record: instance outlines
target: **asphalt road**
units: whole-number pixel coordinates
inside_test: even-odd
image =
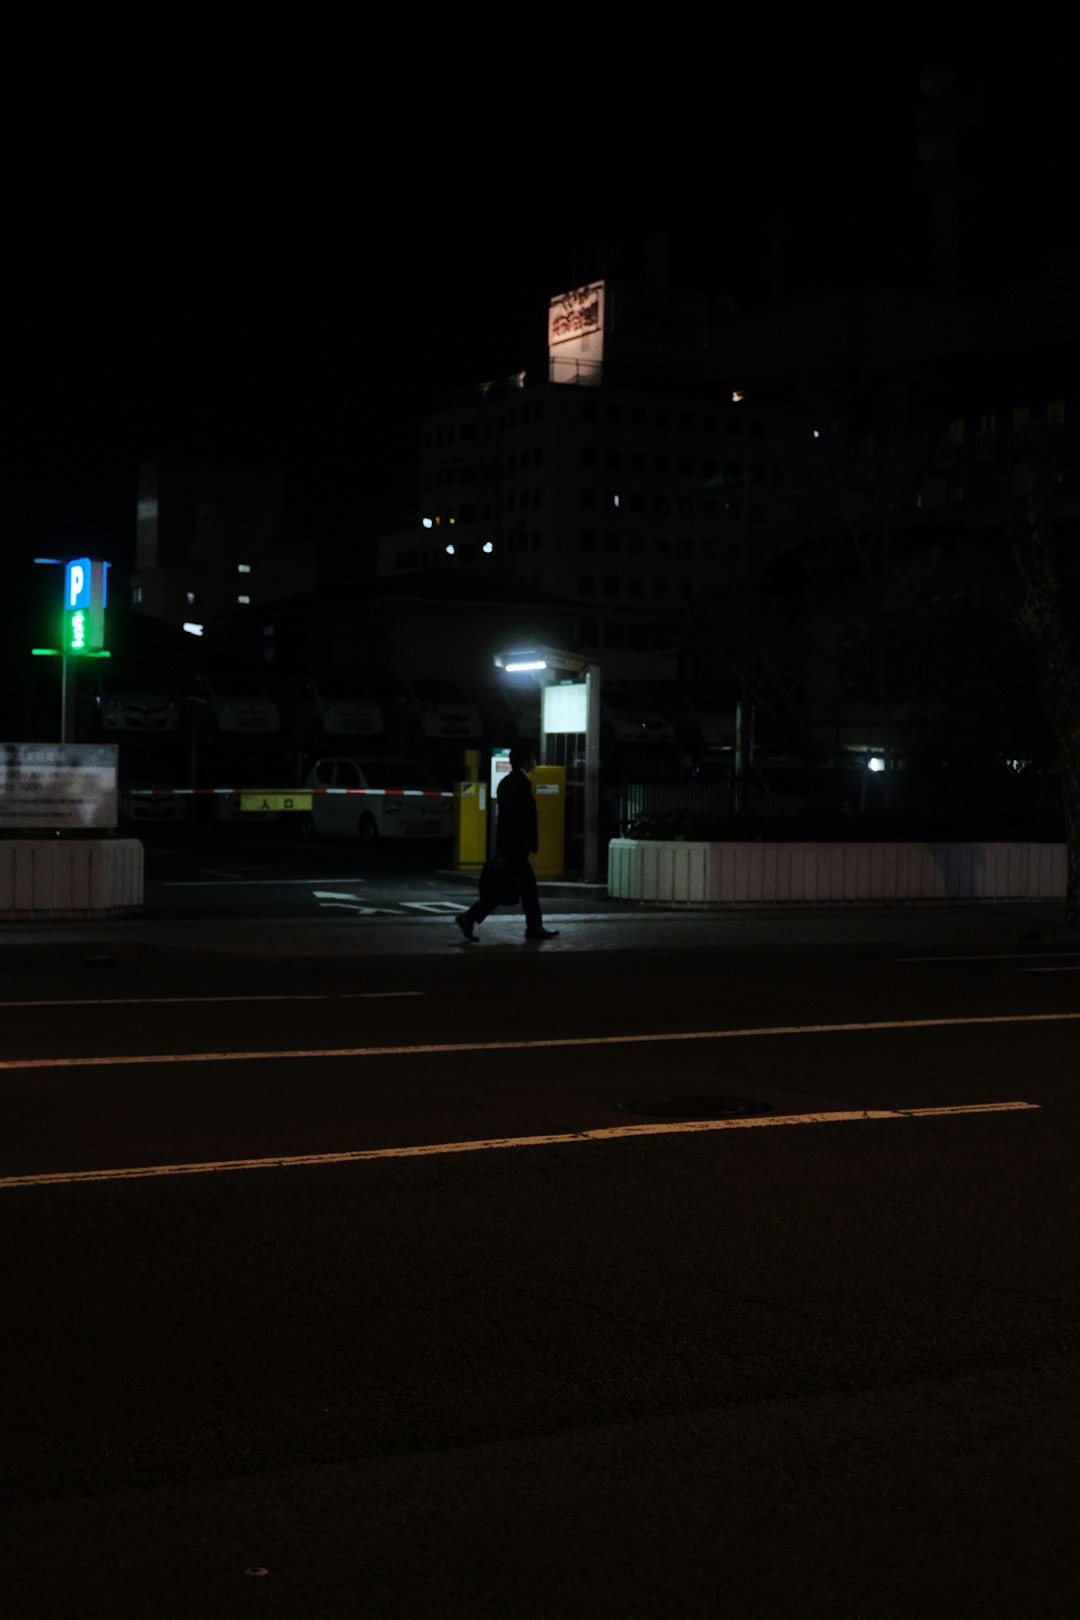
[[[1076,1609],[1075,1503],[1080,1485],[1077,1349],[1078,958],[1033,947],[1000,952],[591,950],[570,951],[466,949],[350,965],[94,967],[1,976],[0,1205],[4,1219],[4,1613],[21,1620],[93,1616],[562,1617],[1072,1616]]]

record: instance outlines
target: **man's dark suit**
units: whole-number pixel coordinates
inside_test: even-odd
[[[495,842],[496,855],[502,860],[520,885],[521,897],[527,930],[534,931],[542,928],[542,918],[535,876],[528,855],[538,852],[538,826],[537,811],[531,783],[523,770],[516,768],[505,775],[497,791],[498,813]],[[481,922],[495,907],[482,899],[469,910],[473,922]]]

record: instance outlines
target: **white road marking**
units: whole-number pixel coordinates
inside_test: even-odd
[[[315,880],[310,877],[293,879],[265,878],[240,879],[230,874],[221,874],[218,878],[198,880],[162,880],[156,887],[220,887],[222,880],[227,880],[229,886],[268,886],[275,887],[291,885],[309,886],[315,881],[358,884],[368,882],[365,878],[347,876],[339,879],[330,877]]]
[[[91,1181],[108,1181],[271,1168],[278,1169],[418,1157],[514,1148],[608,1141],[635,1137],[816,1124],[892,1120],[1038,1110],[1040,1105],[1022,1101],[943,1106],[902,1110],[855,1110],[787,1115],[766,1115],[735,1119],[692,1121],[612,1127],[578,1132],[363,1150],[325,1154],[52,1173],[0,1178],[0,1189]]]
[[[0,1071],[11,1070],[182,1064],[240,1061],[279,1061],[317,1059],[392,1057],[396,1056],[556,1049],[769,1037],[776,1036],[834,1034],[918,1029],[1080,1021],[1079,1012],[991,1015],[743,1028],[683,1032],[666,1032],[604,1036],[581,1036],[481,1042],[449,1042],[351,1048],[226,1051],[0,1060]]]
[[[899,963],[933,964],[940,962],[993,962],[1005,960],[1033,960],[1039,958],[1059,957],[1064,958],[1080,955],[1080,952],[1066,951],[1046,951],[1042,952],[987,952],[956,955],[939,955],[929,954],[918,956],[898,957],[893,960]]]
[[[58,1007],[67,1006],[110,1006],[191,1004],[196,1005],[226,1003],[307,1001],[331,1001],[357,999],[394,999],[423,997],[426,993],[414,989],[388,992],[357,992],[298,994],[171,997],[91,998],[71,999],[0,1001],[0,1008]]]

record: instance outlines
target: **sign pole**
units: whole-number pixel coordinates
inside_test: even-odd
[[[74,673],[69,667],[70,661],[66,653],[61,654],[61,711],[60,742],[65,745],[73,740],[72,711],[74,707],[73,701],[74,691]]]

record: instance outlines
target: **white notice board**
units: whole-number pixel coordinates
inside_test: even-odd
[[[117,745],[0,743],[0,836],[5,829],[36,829],[47,831],[74,829],[116,829],[118,817],[117,774]]]

